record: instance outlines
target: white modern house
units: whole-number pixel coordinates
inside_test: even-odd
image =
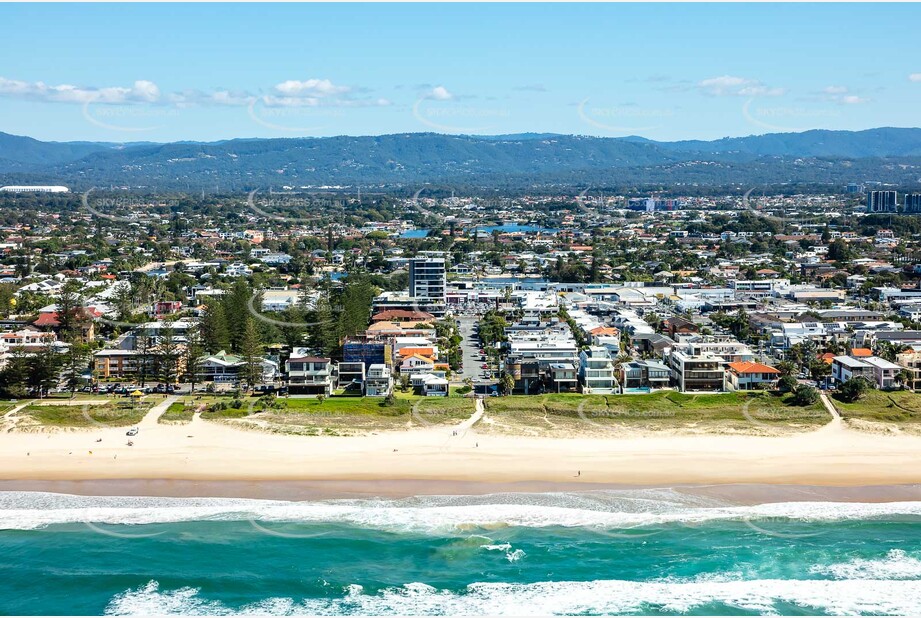
[[[425,396],[436,396],[447,397],[449,393],[449,382],[446,378],[431,374],[425,374],[423,377],[422,391]]]
[[[583,394],[612,394],[617,392],[618,386],[617,373],[614,361],[606,347],[594,346],[580,352],[579,377]]]
[[[385,397],[391,393],[393,388],[393,380],[392,373],[389,367],[384,364],[371,364],[368,368],[365,378],[365,395],[369,397]]]

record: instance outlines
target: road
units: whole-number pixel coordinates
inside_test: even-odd
[[[481,372],[480,365],[482,365],[478,351],[479,347],[477,341],[474,337],[473,327],[477,322],[477,318],[473,316],[459,316],[457,319],[460,333],[462,340],[461,344],[463,371],[455,373],[455,381],[461,381],[465,378],[479,379]]]

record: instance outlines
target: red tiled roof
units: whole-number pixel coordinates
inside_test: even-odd
[[[732,362],[727,365],[736,373],[741,374],[762,373],[775,374],[779,375],[780,371],[773,367],[759,363],[748,361],[741,362]]]
[[[406,310],[395,309],[393,310],[386,310],[378,313],[371,317],[372,321],[381,321],[398,319],[413,320],[411,319],[422,320],[429,320],[434,319],[433,315],[427,312]]]

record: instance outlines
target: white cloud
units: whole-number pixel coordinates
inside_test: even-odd
[[[845,86],[827,86],[818,93],[819,97],[824,100],[837,103],[843,105],[855,105],[870,102],[871,99],[854,94],[852,94],[849,88]]]
[[[121,104],[126,103],[157,103],[160,99],[160,91],[156,84],[150,81],[139,80],[129,87],[80,87],[68,84],[50,85],[40,82],[28,82],[0,77],[0,96],[33,100],[84,104],[89,103]]]
[[[438,100],[449,100],[454,98],[454,95],[450,92],[443,86],[436,86],[429,93],[427,98]]]
[[[913,73],[909,75],[909,80],[913,82],[921,82],[921,73]]]
[[[697,85],[698,89],[705,94],[712,96],[745,96],[749,97],[764,96],[782,96],[787,91],[782,88],[771,88],[756,80],[735,76],[724,75],[699,81]]]
[[[204,90],[188,90],[163,94],[154,82],[143,80],[135,81],[131,87],[79,87],[67,84],[49,85],[42,82],[28,82],[0,77],[0,97],[53,102],[83,104],[146,104],[169,105],[181,108],[196,106],[247,106],[259,101],[268,106],[285,107],[361,107],[388,106],[392,103],[384,98],[372,96],[368,91],[335,84],[327,79],[289,80],[277,84],[264,94],[224,89]]]
[[[327,79],[309,79],[304,81],[292,80],[288,80],[279,84],[274,87],[275,91],[282,95],[289,96],[318,98],[329,97],[333,97],[347,94],[352,90],[349,87],[336,85]]]

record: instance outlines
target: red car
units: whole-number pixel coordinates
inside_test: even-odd
[[[481,366],[482,369],[487,369],[489,368],[488,364],[484,364],[482,365]]]

